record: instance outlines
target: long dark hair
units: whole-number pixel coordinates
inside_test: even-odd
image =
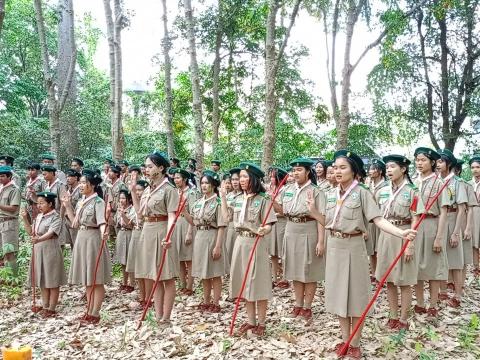
[[[100,185],[102,183],[102,179],[100,175],[98,175],[98,173],[94,171],[85,171],[85,169],[82,176],[85,177],[86,181],[91,184],[94,188],[95,193],[96,192],[99,197],[103,199],[103,191]]]
[[[409,183],[412,184],[413,184],[413,180],[412,182],[409,172],[409,165],[408,165],[404,163],[399,161],[389,160],[389,162],[393,162],[397,164],[401,168],[405,168],[405,176],[406,176]]]
[[[211,185],[212,185],[214,193],[216,193],[218,196],[219,194],[218,188],[220,184],[220,183],[212,177],[208,175],[205,174],[201,176],[200,182],[202,182],[203,178],[206,178],[208,183]]]
[[[165,175],[169,166],[169,165],[168,161],[157,153],[153,153],[146,156],[146,159],[150,159],[154,165],[155,165],[158,167],[162,166],[163,167],[162,174]]]
[[[124,195],[126,199],[129,204],[132,204],[132,199],[131,194],[128,190],[124,189],[121,189],[119,192],[119,196],[120,194],[124,194]]]
[[[266,191],[263,185],[261,178],[254,174],[250,171],[247,169],[248,170],[244,170],[248,173],[249,177],[249,189],[250,193],[258,194]]]
[[[370,165],[370,169],[374,168],[372,169],[379,171],[380,171],[381,175],[385,180],[386,176],[386,167],[374,163]]]
[[[446,163],[447,165],[447,171],[450,172],[453,168],[453,164],[451,160],[448,156],[442,154],[440,157],[442,161]]]
[[[354,180],[358,175],[360,178],[364,178],[366,174],[364,170],[359,168],[358,164],[352,159],[348,157],[344,156],[340,156],[337,158],[342,158],[346,159],[350,166],[354,176]]]

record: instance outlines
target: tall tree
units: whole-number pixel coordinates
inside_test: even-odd
[[[60,88],[51,69],[46,37],[45,24],[41,0],[34,0],[34,4],[36,16],[37,27],[40,44],[44,78],[45,86],[48,96],[48,108],[50,124],[50,137],[51,151],[56,154],[60,163],[63,163],[63,155],[60,151],[61,141],[61,136],[60,116],[65,107],[75,72],[76,58],[77,53],[75,47],[72,54],[69,59],[68,68],[63,86]],[[68,35],[71,37],[70,42],[75,44],[73,27]]]
[[[283,3],[281,0],[270,0],[266,26],[265,57],[265,119],[263,139],[263,147],[262,166],[265,170],[273,163],[275,144],[275,127],[277,112],[278,101],[276,93],[276,83],[280,62],[282,59],[290,36],[291,30],[295,22],[299,9],[302,0],[296,0],[290,17],[290,21],[277,53],[276,46],[276,41],[277,31],[276,20],[277,14]]]
[[[191,0],[185,0],[184,3],[187,32],[187,36],[189,44],[190,62],[190,74],[192,86],[195,138],[195,157],[197,161],[197,165],[199,169],[203,169],[204,145],[203,120],[202,111],[202,104],[200,84],[200,77],[197,59],[195,38],[195,27]]]
[[[3,24],[5,16],[5,0],[0,0],[0,37],[2,32],[3,26]]]
[[[58,5],[59,22],[58,25],[58,51],[57,80],[60,88],[64,87],[68,78],[69,65],[73,57],[73,53],[76,52],[76,46],[74,42],[74,21],[73,0],[59,0]],[[64,136],[62,144],[62,152],[70,158],[79,155],[79,136],[76,115],[77,81],[74,73],[69,87],[64,111],[62,112],[60,121]]]
[[[221,63],[220,52],[222,44],[223,30],[223,0],[218,0],[217,3],[218,12],[217,15],[217,22],[215,34],[215,56],[213,66],[213,81],[212,96],[213,100],[212,123],[212,143],[213,153],[216,154],[216,148],[218,143],[219,135],[219,129],[221,121],[220,116],[220,69]]]
[[[171,40],[169,34],[167,15],[167,9],[166,0],[162,0],[162,6],[163,12],[162,19],[163,23],[164,35],[162,42],[162,46],[164,55],[164,66],[165,78],[164,82],[165,100],[165,109],[164,111],[165,123],[167,131],[167,149],[169,157],[173,157],[175,153],[174,141],[172,104],[173,100],[172,94],[171,75],[171,60],[169,52],[171,48]]]

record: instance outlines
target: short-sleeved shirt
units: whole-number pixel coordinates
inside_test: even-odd
[[[411,219],[416,213],[416,208],[422,208],[418,203],[418,189],[412,184],[407,184],[401,188],[400,192],[396,193],[396,189],[394,190],[391,185],[384,186],[377,192],[379,206],[382,214],[385,218],[398,220]],[[395,193],[396,195],[392,201],[390,202]],[[413,205],[415,205],[415,209],[411,209]],[[389,210],[386,212],[387,205]]]
[[[57,195],[57,197],[55,201],[55,208],[58,212],[59,211],[61,207],[61,201],[58,200],[61,199],[62,193],[64,191],[65,187],[64,183],[62,183],[58,178],[51,184],[50,184],[46,181],[44,181],[42,191],[52,192],[53,193]]]
[[[478,200],[476,194],[475,196],[474,186],[472,183],[472,181],[468,182],[465,182],[466,186],[468,201],[468,206],[470,207],[479,206]]]
[[[184,209],[189,213],[190,213],[194,203],[198,200],[201,196],[200,192],[195,188],[193,188],[187,187],[184,191],[183,189],[183,193],[182,204],[185,200],[185,196],[186,197],[186,201]],[[179,191],[179,196],[181,196],[180,193],[181,190],[177,190]]]
[[[135,210],[133,206],[130,206],[127,210],[126,214],[127,222],[124,222],[122,218],[121,220],[120,212],[117,212],[114,217],[115,223],[118,227],[126,229],[132,229],[135,225]]]
[[[313,196],[316,208],[322,213],[325,207],[325,194],[315,185],[311,183],[300,189],[296,183],[285,186],[285,189],[279,198],[278,202],[283,208],[284,215],[294,217],[299,217],[308,216],[309,212],[307,202],[308,194],[311,192]]]
[[[106,223],[105,218],[105,203],[100,197],[96,196],[84,202],[80,200],[77,204],[77,211],[80,211],[79,221],[79,225],[82,225],[90,227],[98,227]]]
[[[124,182],[119,179],[114,183],[114,184],[109,187],[108,188],[108,201],[111,206],[113,212],[115,212],[117,209],[119,202],[120,191],[123,190],[127,190],[127,188]]]
[[[38,214],[33,227],[37,236],[41,236],[45,234],[50,231],[52,231],[58,236],[61,230],[61,220],[59,214],[54,210],[47,214]]]
[[[35,194],[41,192],[45,185],[45,181],[41,178],[38,175],[34,180],[28,179],[23,193],[23,197],[29,204],[33,204],[37,201],[33,199],[33,195],[32,190]]]
[[[263,194],[257,194],[253,197],[239,196],[235,197],[234,206],[233,221],[235,229],[240,231],[245,230],[253,232],[257,232],[263,221],[267,216],[267,212],[270,207],[271,201],[268,196],[262,193]],[[272,207],[265,223],[267,225],[275,223],[277,219]],[[240,218],[245,201],[247,201],[243,219]]]
[[[468,204],[468,196],[466,187],[466,183],[460,178],[455,175],[450,181],[447,187],[446,192],[448,197],[448,201],[450,206],[455,206],[459,204]]]
[[[18,206],[14,212],[10,212],[0,209],[0,218],[7,217],[15,217],[19,215],[20,206],[21,202],[21,194],[19,188],[13,183],[11,183],[6,186],[2,186],[0,190],[0,205],[9,206]]]
[[[442,180],[434,175],[434,176],[427,179],[423,181],[420,181],[420,177],[415,178],[415,184],[419,190],[419,197],[423,205],[424,205],[424,209],[418,209],[416,213],[420,214],[424,213],[426,208],[432,201],[442,186],[444,181]],[[428,211],[428,215],[429,214],[436,216],[440,216],[440,210],[442,207],[450,205],[446,191],[443,191]]]
[[[340,198],[336,188],[327,192],[326,197],[326,203],[324,211],[326,218],[326,227],[330,229],[349,234],[361,232],[363,233],[367,231],[368,223],[374,219],[382,216],[380,209],[368,187],[362,184],[357,184],[347,196],[342,203],[334,224],[333,221],[337,203]]]
[[[320,190],[326,193],[327,191],[331,189],[332,186],[331,185],[327,179],[322,179],[321,181],[317,182],[317,185]]]
[[[141,203],[141,209],[143,209],[143,216],[149,216],[168,215],[168,213],[172,213],[176,212],[178,207],[179,201],[179,197],[176,188],[167,181],[160,185],[160,187],[152,190],[151,186],[147,188],[142,195],[140,205]]]
[[[231,191],[233,192],[228,193],[226,197],[227,204],[228,218],[229,222],[232,222],[233,220],[235,205],[236,199],[244,193],[240,192],[235,192]]]
[[[219,197],[215,196],[210,198],[205,201],[203,197],[195,201],[191,210],[191,214],[195,225],[209,225],[218,228],[227,226],[223,218],[221,207],[221,201]]]

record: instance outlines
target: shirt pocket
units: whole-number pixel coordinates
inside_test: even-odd
[[[261,208],[261,206],[259,205],[257,206],[250,206],[248,209],[248,222],[253,223],[262,223],[260,222],[264,219],[259,219],[259,215]]]
[[[402,218],[409,218],[410,216],[410,210],[411,202],[410,197],[406,198],[402,195],[399,195],[395,202],[395,216]]]
[[[356,219],[360,219],[361,213],[361,204],[359,200],[354,200],[356,201],[349,201],[344,203],[343,208],[342,216],[347,219],[352,220]]]

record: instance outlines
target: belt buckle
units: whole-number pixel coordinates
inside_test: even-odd
[[[79,230],[86,230],[86,226],[84,225],[80,225]]]
[[[300,223],[300,221],[301,223],[300,218],[296,217],[292,217],[292,222],[296,223]]]
[[[334,237],[338,237],[343,238],[342,233],[338,231],[334,231]]]

